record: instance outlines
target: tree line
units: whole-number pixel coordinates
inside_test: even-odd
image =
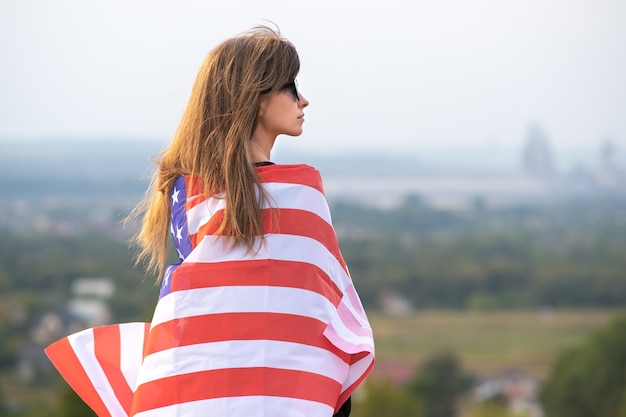
[[[435,210],[418,197],[412,195],[394,210],[384,210],[343,203],[334,205],[333,216],[339,230],[342,250],[363,300],[367,306],[376,306],[379,294],[386,290],[392,290],[407,297],[415,308],[468,308],[477,309],[551,307],[614,307],[626,305],[626,203],[624,199],[585,199],[555,202],[541,206],[521,206],[487,209],[477,203],[473,209],[458,212]]]

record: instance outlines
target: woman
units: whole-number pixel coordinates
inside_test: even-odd
[[[276,165],[269,156],[278,135],[300,136],[308,100],[298,91],[295,78],[299,70],[299,59],[294,46],[270,28],[260,27],[226,41],[210,52],[200,69],[187,106],[173,140],[161,156],[151,192],[133,214],[144,219],[136,241],[140,248],[139,259],[163,277],[160,296],[151,324],[127,324],[83,331],[51,346],[46,351],[60,371],[98,415],[143,416],[348,416],[350,409],[349,397],[373,367],[373,339],[370,327],[338,247],[318,171],[306,165]],[[169,233],[181,261],[165,268]]]

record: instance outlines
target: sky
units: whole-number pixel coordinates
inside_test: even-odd
[[[626,1],[622,0],[387,0],[319,0],[304,3],[284,0],[210,1],[186,0],[0,0],[0,140],[92,140],[114,138],[167,142],[178,124],[197,70],[206,54],[221,41],[267,21],[274,22],[299,51],[302,66],[299,79],[302,92],[311,102],[306,111],[305,133],[299,138],[279,138],[278,148],[330,154],[357,152],[411,154],[430,149],[459,153],[474,151],[488,158],[496,152],[520,149],[532,123],[542,128],[554,151],[595,151],[605,140],[611,140],[621,152],[626,154]]]

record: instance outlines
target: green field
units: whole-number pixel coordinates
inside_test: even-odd
[[[377,362],[380,368],[390,363],[401,364],[412,367],[417,366],[428,357],[441,352],[452,352],[459,358],[464,369],[478,375],[485,375],[505,369],[516,368],[534,377],[543,378],[549,373],[551,364],[560,351],[582,343],[589,334],[608,323],[611,319],[626,310],[555,310],[551,311],[508,311],[486,312],[456,311],[423,311],[404,316],[389,316],[376,312],[367,313],[375,334]]]

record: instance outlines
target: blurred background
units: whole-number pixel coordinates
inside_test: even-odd
[[[278,0],[263,2],[150,1],[0,0],[0,416],[93,416],[70,391],[45,358],[42,348],[67,334],[100,324],[150,319],[157,295],[154,279],[133,266],[127,241],[134,228],[119,223],[146,190],[153,167],[149,160],[166,145],[179,120],[200,63],[214,45],[253,26],[272,22],[297,46],[301,59],[300,88],[309,101],[304,134],[297,138],[279,138],[273,154],[275,163],[307,163],[321,170],[342,250],[375,332],[378,357],[374,372],[354,396],[353,417],[626,416],[626,101],[626,3],[620,0],[436,1],[321,1],[301,4]]]

